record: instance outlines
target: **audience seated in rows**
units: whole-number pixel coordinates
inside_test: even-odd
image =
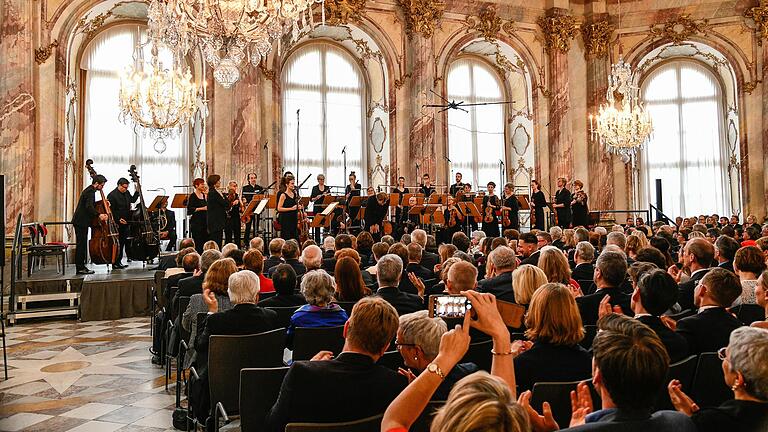
[[[593,264],[595,255],[595,248],[587,241],[581,241],[575,245],[574,259],[575,265],[572,272],[571,277],[578,281],[591,281],[594,276],[594,268]],[[590,287],[582,286],[583,291]]]
[[[532,296],[537,289],[547,283],[547,278],[543,271],[538,267],[528,264],[524,264],[514,270],[512,274],[512,284],[516,303],[527,307],[530,304]]]
[[[521,256],[522,261],[519,264],[526,264],[537,265],[540,254],[538,250],[538,241],[536,235],[532,233],[525,233],[520,236],[517,253]]]
[[[678,302],[683,310],[694,309],[694,291],[698,283],[710,269],[714,256],[714,247],[703,238],[695,238],[688,241],[682,249],[680,255],[680,260],[682,264],[683,270],[690,272],[688,281],[683,281],[683,273],[675,266],[669,267],[668,271],[675,279],[679,284],[679,293]]]
[[[515,254],[513,250],[505,246],[501,246],[492,251],[488,257],[486,268],[486,277],[479,282],[477,288],[478,292],[484,292],[493,294],[497,299],[513,303],[515,302],[515,295],[512,283],[512,273],[515,269],[517,265]]]
[[[298,279],[300,279],[305,272],[306,274],[306,267],[299,260],[300,251],[298,243],[294,240],[287,240],[282,246],[282,257],[285,264],[291,265],[296,273]],[[276,267],[269,268],[268,275],[271,277]]]
[[[284,262],[282,255],[282,248],[286,241],[280,238],[275,238],[270,241],[268,248],[270,253],[269,257],[265,259],[263,267],[265,272],[269,275],[271,275],[270,270],[274,267]]]
[[[272,281],[276,294],[269,298],[263,300],[259,302],[259,306],[266,307],[295,307],[305,305],[306,301],[303,295],[296,293],[297,277],[293,267],[287,264],[279,264],[275,269],[272,275]]]
[[[337,260],[335,268],[334,276],[336,287],[335,297],[336,301],[349,302],[355,302],[371,294],[371,290],[366,286],[359,266],[352,257],[347,256]]]
[[[755,289],[759,275],[766,270],[766,263],[760,249],[756,246],[746,246],[739,249],[734,256],[733,267],[735,272],[739,277],[742,287],[742,294],[734,301],[734,305],[747,304],[756,304],[755,295]]]
[[[221,253],[216,250],[208,250],[203,252],[200,258],[200,270],[189,277],[183,279],[178,282],[178,287],[173,301],[175,302],[177,297],[181,297],[183,296],[190,297],[196,294],[201,294],[203,291],[203,285],[205,277],[211,265],[218,260],[221,259]]]
[[[365,285],[369,287],[376,285],[376,274],[377,268],[376,264],[380,258],[387,254],[389,247],[388,243],[382,242],[376,242],[372,247],[372,252],[374,260],[373,265],[365,268],[362,272],[362,277]]]
[[[332,327],[344,325],[348,318],[347,312],[337,304],[333,302],[336,288],[334,278],[323,270],[312,270],[304,275],[300,284],[301,292],[307,303],[296,310],[290,319],[290,323],[287,329],[287,347],[291,349],[293,335],[297,327]]]
[[[377,265],[377,276],[378,288],[376,295],[381,297],[391,304],[396,310],[399,315],[415,312],[423,309],[423,300],[417,295],[400,291],[399,287],[403,272],[403,261],[399,256],[390,253],[381,258]]]
[[[594,279],[596,290],[593,294],[581,295],[576,298],[582,320],[585,325],[593,325],[597,323],[599,306],[604,297],[609,296],[610,306],[619,306],[625,314],[631,315],[630,300],[629,296],[621,291],[620,287],[626,278],[627,266],[625,257],[620,253],[616,252],[604,251],[598,257],[595,264]]]
[[[260,285],[260,294],[271,293],[275,291],[272,280],[263,275],[263,270],[264,258],[261,252],[257,249],[250,249],[243,255],[243,268],[252,271],[259,277]]]

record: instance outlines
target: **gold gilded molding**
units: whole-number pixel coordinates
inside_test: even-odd
[[[258,67],[261,72],[267,80],[272,81],[274,81],[276,77],[276,73],[274,70],[270,70],[265,66],[263,62],[261,63],[260,63]]]
[[[708,27],[708,19],[698,20],[694,20],[690,19],[690,14],[683,14],[672,18],[661,24],[655,24],[650,26],[650,34],[657,38],[669,39],[676,45],[680,44],[687,40],[692,36],[699,34],[706,34]]]
[[[564,53],[568,52],[570,48],[570,42],[576,35],[579,31],[579,26],[575,17],[570,15],[552,15],[539,17],[537,22],[545,37],[545,48],[550,51],[555,49]]]
[[[603,58],[608,55],[611,35],[614,30],[614,26],[609,23],[608,19],[604,19],[596,22],[582,24],[581,28],[581,32],[585,47],[585,58],[590,59],[599,58]]]
[[[752,92],[756,89],[758,85],[762,83],[762,80],[754,80],[756,81],[745,82],[742,87],[743,87],[743,92],[747,94],[752,94]]]
[[[465,33],[469,33],[473,31],[477,31],[484,37],[486,41],[495,41],[498,35],[503,32],[510,34],[515,31],[514,25],[514,21],[505,21],[498,16],[495,8],[488,6],[482,10],[478,16],[467,16],[464,21]]]
[[[437,0],[396,0],[403,13],[405,20],[405,29],[407,34],[419,33],[426,38],[431,38],[435,30],[439,25],[442,18],[445,6],[444,2]]]
[[[394,88],[400,90],[398,89],[402,88],[406,80],[412,77],[412,73],[406,73],[399,78],[394,81]]]
[[[45,63],[50,56],[53,52],[54,48],[58,47],[58,40],[53,40],[49,45],[35,49],[35,60],[38,65]]]
[[[757,37],[757,41],[758,45],[762,45],[763,39],[768,38],[768,2],[761,1],[759,6],[746,9],[743,15],[754,22],[754,28],[752,29]]]
[[[366,0],[327,0],[324,2],[326,13],[326,22],[331,25],[335,26],[348,24],[351,21],[358,21],[361,19]]]

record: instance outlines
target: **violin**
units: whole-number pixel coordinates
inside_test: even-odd
[[[485,209],[484,223],[493,223],[494,221],[494,210],[492,206],[492,201],[494,197],[495,199],[495,195],[490,197],[489,196],[488,204]]]
[[[448,220],[448,226],[452,228],[456,226],[461,222],[464,220],[464,215],[460,213],[456,207],[453,207],[450,211],[450,216]]]
[[[509,210],[502,210],[502,225],[505,227],[507,227],[511,225],[511,221],[509,217]]]

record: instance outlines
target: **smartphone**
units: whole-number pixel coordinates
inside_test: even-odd
[[[472,307],[470,300],[466,296],[460,295],[432,295],[429,299],[428,311],[430,318],[436,317],[441,318],[464,318],[467,312],[468,314]]]

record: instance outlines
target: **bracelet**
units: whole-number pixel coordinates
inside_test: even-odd
[[[503,352],[501,353],[497,352],[493,349],[491,349],[491,354],[495,356],[503,356],[512,355],[516,353],[510,348],[511,349],[507,352]]]

